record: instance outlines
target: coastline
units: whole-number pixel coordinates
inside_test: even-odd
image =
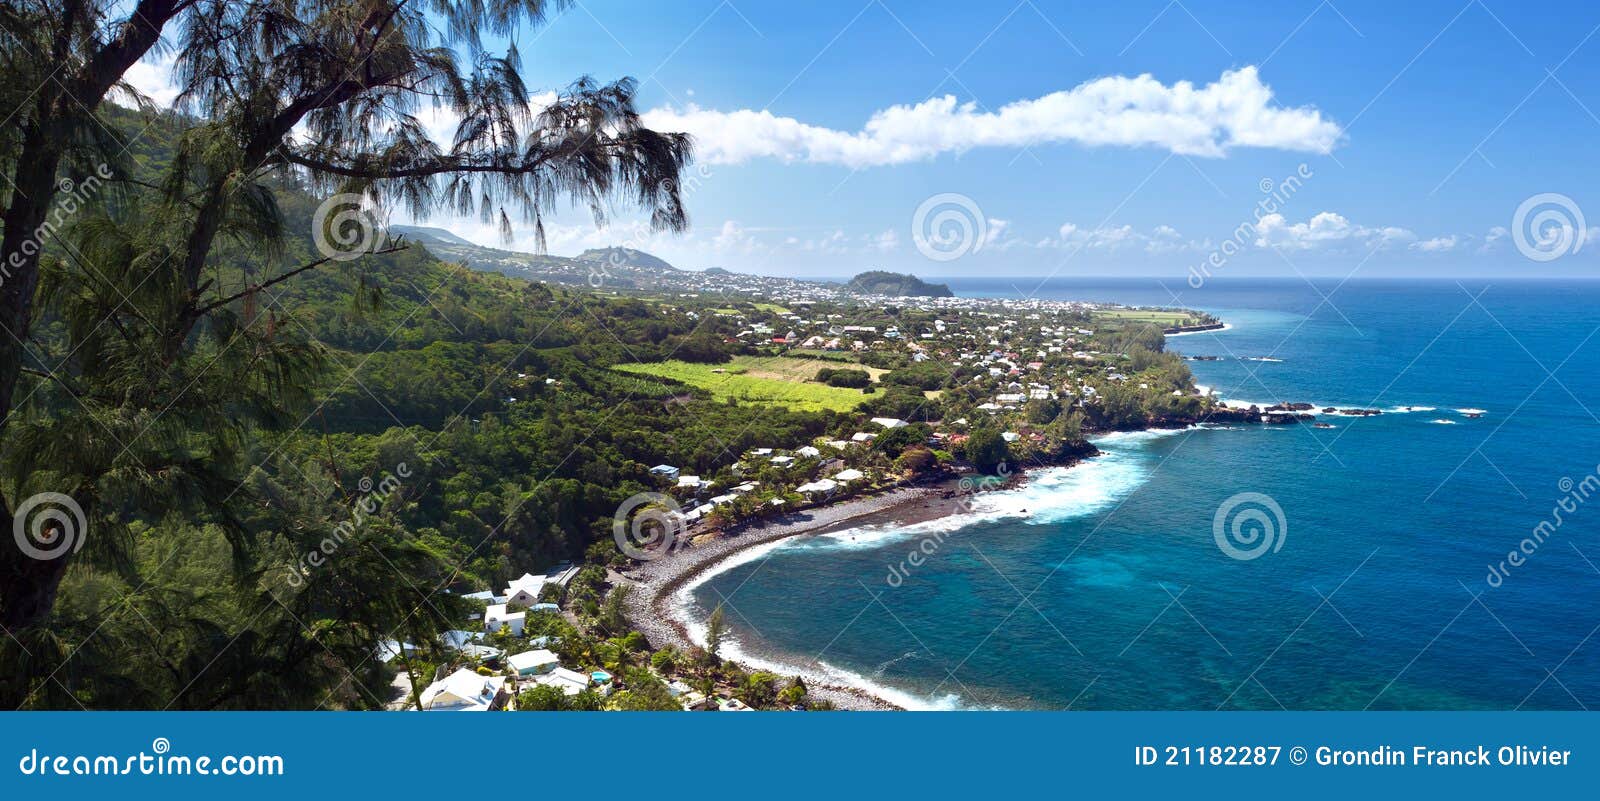
[[[725,531],[686,536],[677,548],[657,560],[633,564],[623,572],[610,572],[612,583],[633,588],[626,603],[628,617],[654,648],[670,646],[680,649],[702,646],[691,631],[704,623],[690,619],[678,596],[698,580],[733,566],[734,560],[758,548],[805,535],[818,536],[842,529],[877,523],[908,526],[970,511],[970,492],[960,491],[964,483],[951,476],[934,484],[897,487],[876,494],[735,526]],[[886,711],[906,709],[881,692],[836,678],[840,671],[815,662],[802,668],[810,693],[842,710]],[[1240,410],[1222,407],[1198,419],[1153,419],[1140,429],[1100,434],[1173,431],[1207,423],[1256,422],[1260,419]],[[1015,489],[1027,483],[1029,474],[1043,469],[1076,467],[1101,452],[1093,447],[1055,463],[1030,465],[1019,469],[994,489]],[[1233,325],[1220,322],[1162,332],[1169,337],[1230,330]],[[773,669],[773,665],[759,666],[746,654],[724,658],[747,670]]]
[[[969,511],[971,492],[961,492],[957,478],[950,478],[933,484],[898,487],[881,493],[735,527],[727,531],[694,536],[667,556],[630,567],[626,572],[611,572],[612,582],[633,587],[626,604],[629,618],[655,649],[669,645],[681,649],[702,646],[690,632],[702,622],[688,619],[677,600],[679,593],[694,582],[751,550],[797,537],[823,535],[842,529],[874,524],[913,525]],[[809,665],[804,676],[812,695],[828,701],[841,710],[887,711],[907,708],[884,695],[829,675],[829,665]],[[1086,455],[1057,464],[1035,465],[1018,470],[995,489],[1013,489],[1025,484],[1030,471],[1071,467],[1084,463]],[[748,670],[772,668],[752,665],[750,659],[740,656],[727,659]]]
[[[869,523],[876,518],[908,523],[940,517],[957,508],[956,498],[945,499],[942,485],[900,487],[885,492],[740,526],[724,532],[698,535],[665,557],[636,565],[624,573],[614,573],[613,578],[634,588],[627,601],[629,618],[655,649],[669,645],[682,649],[701,645],[690,636],[691,621],[684,619],[673,602],[674,596],[691,581],[741,553],[760,546],[804,535],[820,535],[839,528]],[[814,683],[807,677],[811,694],[829,701],[842,710],[897,710],[903,707],[861,688],[837,683]]]

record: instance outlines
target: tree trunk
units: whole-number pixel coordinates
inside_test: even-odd
[[[16,401],[15,392],[23,368],[39,273],[39,259],[45,243],[42,230],[57,195],[56,179],[71,117],[93,115],[115,83],[158,42],[163,29],[186,4],[188,0],[139,0],[127,25],[105,46],[85,56],[79,69],[62,74],[36,93],[32,119],[27,120],[11,181],[11,196],[0,222],[5,227],[0,238],[0,322],[6,330],[0,333],[0,437],[4,434]],[[33,560],[9,538],[0,543],[0,621],[14,637],[40,625],[49,615],[70,554],[48,561]],[[58,51],[69,40],[72,27],[81,23],[78,5],[64,8]],[[0,529],[12,513],[12,505],[0,499]]]

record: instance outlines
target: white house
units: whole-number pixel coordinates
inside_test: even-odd
[[[698,489],[701,485],[701,481],[700,476],[690,475],[688,476],[680,476],[677,480],[676,486],[681,489]]]
[[[854,468],[841,471],[833,476],[833,480],[842,483],[850,483],[865,478],[865,473]]]
[[[876,434],[864,432],[859,432],[852,435],[851,440],[859,443],[870,442],[876,438]]]
[[[820,456],[821,452],[819,449],[813,446],[808,445],[797,449],[795,452],[801,457],[808,458],[815,458]]]
[[[511,655],[508,659],[508,664],[520,675],[525,676],[546,673],[559,666],[559,658],[551,651],[544,649],[538,649]]]
[[[511,581],[505,591],[505,599],[504,604],[530,607],[537,603],[546,582],[546,577],[525,573],[520,577]]]
[[[897,418],[879,417],[871,418],[871,422],[879,425],[887,429],[892,429],[902,427],[908,425],[907,421]]]
[[[796,487],[796,492],[814,499],[816,496],[825,495],[834,491],[838,488],[838,483],[830,479],[822,479],[817,481],[806,483]]]
[[[558,688],[566,695],[571,696],[576,695],[589,686],[590,679],[588,675],[566,668],[557,666],[552,670],[536,679],[534,683]]]
[[[510,613],[507,609],[507,604],[493,604],[486,609],[484,617],[484,628],[486,633],[492,633],[505,629],[509,629],[512,636],[521,637],[524,629],[526,617],[526,612]]]
[[[486,711],[498,709],[506,700],[505,676],[481,676],[471,669],[463,667],[445,678],[428,686],[420,696],[421,707],[427,711]]]
[[[671,481],[676,481],[679,477],[680,471],[678,467],[662,464],[651,468],[649,472],[653,475],[664,478]]]

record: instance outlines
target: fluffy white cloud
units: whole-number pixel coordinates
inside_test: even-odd
[[[1037,243],[1039,247],[1075,250],[1085,249],[1107,251],[1116,251],[1131,247],[1142,246],[1154,241],[1154,235],[1147,235],[1136,230],[1130,225],[1108,226],[1086,229],[1070,222],[1061,225],[1055,236],[1046,238]],[[1168,226],[1161,226],[1157,231],[1163,230],[1176,232]]]
[[[1387,246],[1414,242],[1417,238],[1413,232],[1399,227],[1371,227],[1354,224],[1342,215],[1331,212],[1322,212],[1302,223],[1290,223],[1280,214],[1272,214],[1262,217],[1256,227],[1256,245],[1294,250],[1313,250],[1332,249],[1353,244],[1368,247]]]
[[[1424,252],[1445,252],[1452,251],[1462,244],[1463,239],[1455,235],[1446,235],[1415,242],[1410,246],[1416,250]]]
[[[1327,153],[1337,145],[1343,130],[1314,107],[1286,108],[1275,104],[1272,89],[1261,82],[1256,66],[1224,72],[1219,79],[1200,88],[1185,80],[1167,86],[1150,75],[1102,77],[1034,99],[1016,101],[990,113],[948,95],[912,105],[896,105],[873,114],[861,131],[849,132],[813,125],[763,110],[716,111],[697,107],[657,109],[644,114],[646,124],[659,130],[687,131],[697,137],[702,160],[734,164],[762,158],[863,167],[902,164],[981,147],[1020,147],[1044,143],[1072,142],[1089,146],[1152,146],[1179,154],[1218,157],[1234,147],[1256,147]]]

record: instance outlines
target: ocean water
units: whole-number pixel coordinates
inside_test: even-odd
[[[968,514],[915,526],[881,526],[797,539],[751,552],[686,589],[680,599],[699,616],[724,603],[736,656],[769,668],[861,685],[913,708],[1119,709],[1581,709],[1600,705],[1600,496],[1581,500],[1600,458],[1600,282],[1437,281],[1255,282],[1216,280],[1199,291],[1175,281],[1048,282],[1040,296],[1188,306],[1215,312],[1233,326],[1227,331],[1169,338],[1169,350],[1224,359],[1190,364],[1199,382],[1232,399],[1388,409],[1372,418],[1327,418],[1336,428],[1256,426],[1117,435],[1098,441],[1106,455],[1076,468],[1040,471],[1023,489],[979,494]],[[1034,290],[1038,279],[952,281],[958,294],[1004,296]]]

